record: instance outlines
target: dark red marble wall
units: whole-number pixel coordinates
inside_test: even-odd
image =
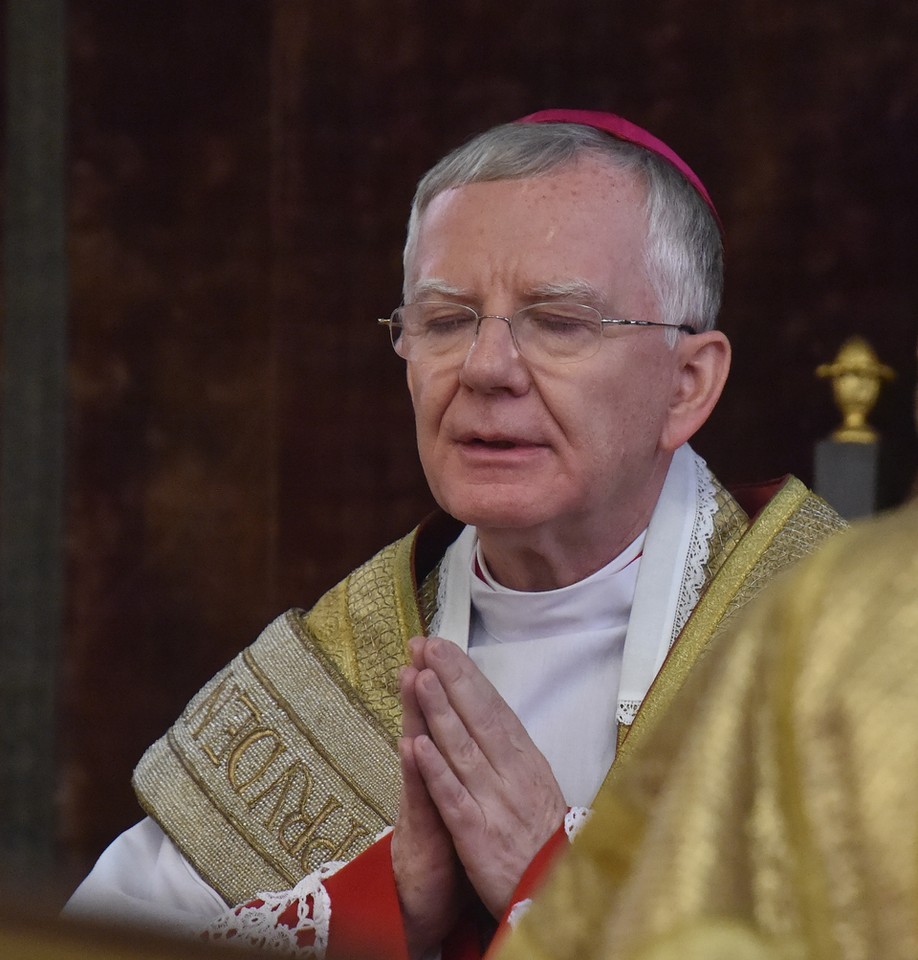
[[[896,452],[896,483],[903,490],[915,462],[912,415],[918,274],[912,224],[918,212],[918,7],[900,2],[740,0],[630,4],[581,0],[459,0],[446,6],[410,0],[345,0],[325,5],[296,0],[159,0],[154,4],[72,0],[71,91],[72,403],[68,513],[68,615],[62,698],[62,842],[69,852],[88,858],[138,815],[128,784],[131,766],[204,680],[285,606],[306,605],[362,558],[410,527],[431,506],[416,461],[402,367],[374,322],[400,300],[400,247],[413,183],[442,152],[485,126],[549,105],[604,107],[624,113],[668,139],[706,180],[727,225],[728,294],[723,323],[737,351],[732,383],[699,448],[732,481],[793,471],[809,479],[812,445],[835,425],[827,387],[812,376],[849,333],[864,333],[899,374],[874,416]]]

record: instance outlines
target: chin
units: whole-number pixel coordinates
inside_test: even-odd
[[[552,519],[552,515],[545,509],[545,503],[532,503],[519,496],[508,495],[504,497],[491,497],[486,500],[479,496],[459,496],[436,498],[445,511],[462,522],[483,529],[510,529],[519,530],[538,526]]]

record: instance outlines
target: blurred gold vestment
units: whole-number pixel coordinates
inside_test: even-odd
[[[831,541],[773,586],[709,649],[660,724],[599,794],[593,817],[554,870],[525,917],[496,952],[498,960],[639,960],[797,960],[893,960],[918,957],[918,504],[861,524]]]

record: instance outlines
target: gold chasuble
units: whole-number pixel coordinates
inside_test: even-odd
[[[233,905],[261,891],[286,889],[327,861],[353,859],[396,819],[400,779],[396,742],[401,728],[397,670],[407,661],[407,640],[426,630],[436,606],[438,563],[462,527],[446,515],[440,515],[385,549],[322,597],[308,614],[294,609],[280,617],[194,697],[173,728],[147,751],[135,771],[134,786],[143,808],[158,822],[203,878]],[[776,571],[803,555],[844,524],[826,504],[791,477],[780,488],[751,522],[736,500],[720,487],[703,595],[673,647],[619,751],[613,770],[627,765],[633,746],[644,739],[709,641]]]
[[[918,958],[918,503],[860,525],[829,543],[777,583],[722,636],[715,640],[652,733],[634,748],[597,797],[592,818],[556,865],[520,923],[496,951],[495,960],[898,960]]]

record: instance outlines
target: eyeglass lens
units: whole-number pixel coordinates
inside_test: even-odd
[[[571,362],[589,357],[598,350],[602,334],[602,315],[591,306],[569,303],[541,303],[520,309],[508,320],[516,347],[526,359],[533,361]],[[505,317],[479,316],[475,310],[462,304],[442,302],[423,302],[403,306],[394,312],[390,326],[393,343],[397,352],[408,360],[451,360],[466,354],[478,335],[480,323],[489,320],[508,321]]]

